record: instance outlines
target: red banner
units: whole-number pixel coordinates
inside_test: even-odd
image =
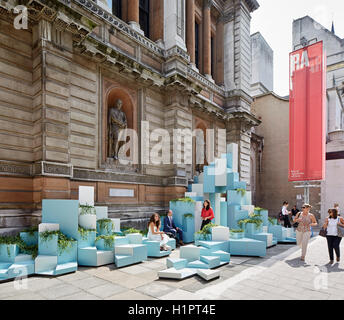
[[[289,181],[298,181],[321,180],[325,179],[326,134],[326,56],[323,51],[323,42],[317,42],[317,43],[290,53],[290,93],[289,146]]]

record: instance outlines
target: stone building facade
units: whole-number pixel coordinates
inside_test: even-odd
[[[167,145],[173,152],[180,151],[181,157],[190,151],[194,157],[192,163],[161,163],[161,154],[152,152],[154,145],[146,143],[149,137],[159,141],[160,137],[152,134],[156,128],[171,134],[174,129],[201,129],[205,134],[207,129],[214,129],[214,134],[203,138],[214,148],[206,160],[210,161],[226,151],[226,143],[239,143],[240,177],[250,185],[251,128],[258,125],[259,121],[251,112],[252,98],[250,94],[251,66],[250,14],[259,7],[257,0],[132,0],[112,1],[112,10],[106,1],[78,0],[22,0],[19,12],[28,12],[28,23],[26,29],[24,17],[20,22],[24,28],[16,29],[19,1],[9,0],[0,2],[0,137],[0,232],[11,232],[40,220],[41,199],[77,199],[79,185],[94,186],[96,205],[108,205],[110,217],[120,217],[123,223],[142,227],[144,222],[152,213],[165,211],[170,200],[181,196],[196,172],[195,157],[195,141],[191,144],[175,144],[172,139]],[[150,161],[134,163],[131,152],[129,164],[125,165],[108,156],[108,113],[118,99],[122,100],[128,127],[138,133],[138,159],[150,154]]]

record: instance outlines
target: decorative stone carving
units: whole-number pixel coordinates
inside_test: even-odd
[[[120,144],[123,133],[124,134],[127,127],[127,119],[125,113],[121,109],[123,105],[123,100],[117,99],[114,107],[109,109],[108,120],[108,157],[113,157],[116,161],[118,158],[118,153],[120,148]]]

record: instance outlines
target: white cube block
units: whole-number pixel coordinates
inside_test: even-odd
[[[79,204],[81,205],[85,205],[94,206],[94,187],[84,186],[79,186]]]
[[[203,206],[203,202],[201,201],[197,201],[195,204],[194,214],[195,230],[196,231],[200,230],[202,222],[201,215],[202,210]]]
[[[39,255],[38,255],[35,260],[35,271],[36,273],[41,272],[53,270],[56,268],[57,264],[57,256]]]
[[[251,205],[242,205],[241,208],[241,210],[245,210],[248,211],[249,215],[250,215],[254,214],[254,210],[255,206]]]
[[[203,196],[203,184],[193,184],[192,187],[192,192],[197,194],[197,196]]]
[[[96,229],[96,222],[97,218],[96,215],[86,214],[82,214],[84,215],[79,215],[78,222],[80,227],[84,228],[85,229]]]
[[[218,278],[220,275],[220,270],[201,269],[197,269],[197,274],[204,279],[204,280],[209,281],[213,279]]]
[[[215,186],[227,186],[227,159],[216,159],[215,162]]]
[[[53,231],[59,231],[59,224],[46,223],[42,223],[40,224],[39,225],[38,231],[40,232]]]
[[[238,172],[238,144],[232,143],[227,145],[227,153],[232,153],[232,169],[234,173]]]
[[[263,233],[268,233],[268,226],[263,226],[262,229]]]
[[[273,234],[268,234],[267,241],[267,247],[271,247],[273,244]]]
[[[95,207],[96,211],[96,214],[97,220],[106,219],[108,218],[108,207],[95,206],[97,207]]]
[[[111,231],[115,232],[119,232],[121,231],[120,228],[120,219],[117,218],[113,218],[111,219],[113,224],[113,230]]]
[[[185,197],[197,197],[197,193],[195,192],[185,192]]]
[[[114,255],[113,251],[107,251],[97,250],[97,266],[105,265],[114,263]]]
[[[216,227],[212,228],[212,241],[228,241],[229,239],[229,228],[227,227],[218,226],[220,227]]]
[[[190,262],[192,261],[199,260],[200,258],[200,247],[198,247],[194,245],[187,245],[189,246],[184,246],[180,247],[180,258],[185,259],[186,259]]]

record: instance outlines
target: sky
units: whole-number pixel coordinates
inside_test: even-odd
[[[340,38],[344,38],[344,0],[258,0],[260,8],[252,13],[251,30],[251,34],[259,31],[270,45],[274,52],[274,92],[281,96],[285,96],[289,94],[289,85],[288,81],[289,73],[289,52],[292,51],[292,21],[302,17],[308,15],[325,27],[330,30],[334,19],[335,32]]]

